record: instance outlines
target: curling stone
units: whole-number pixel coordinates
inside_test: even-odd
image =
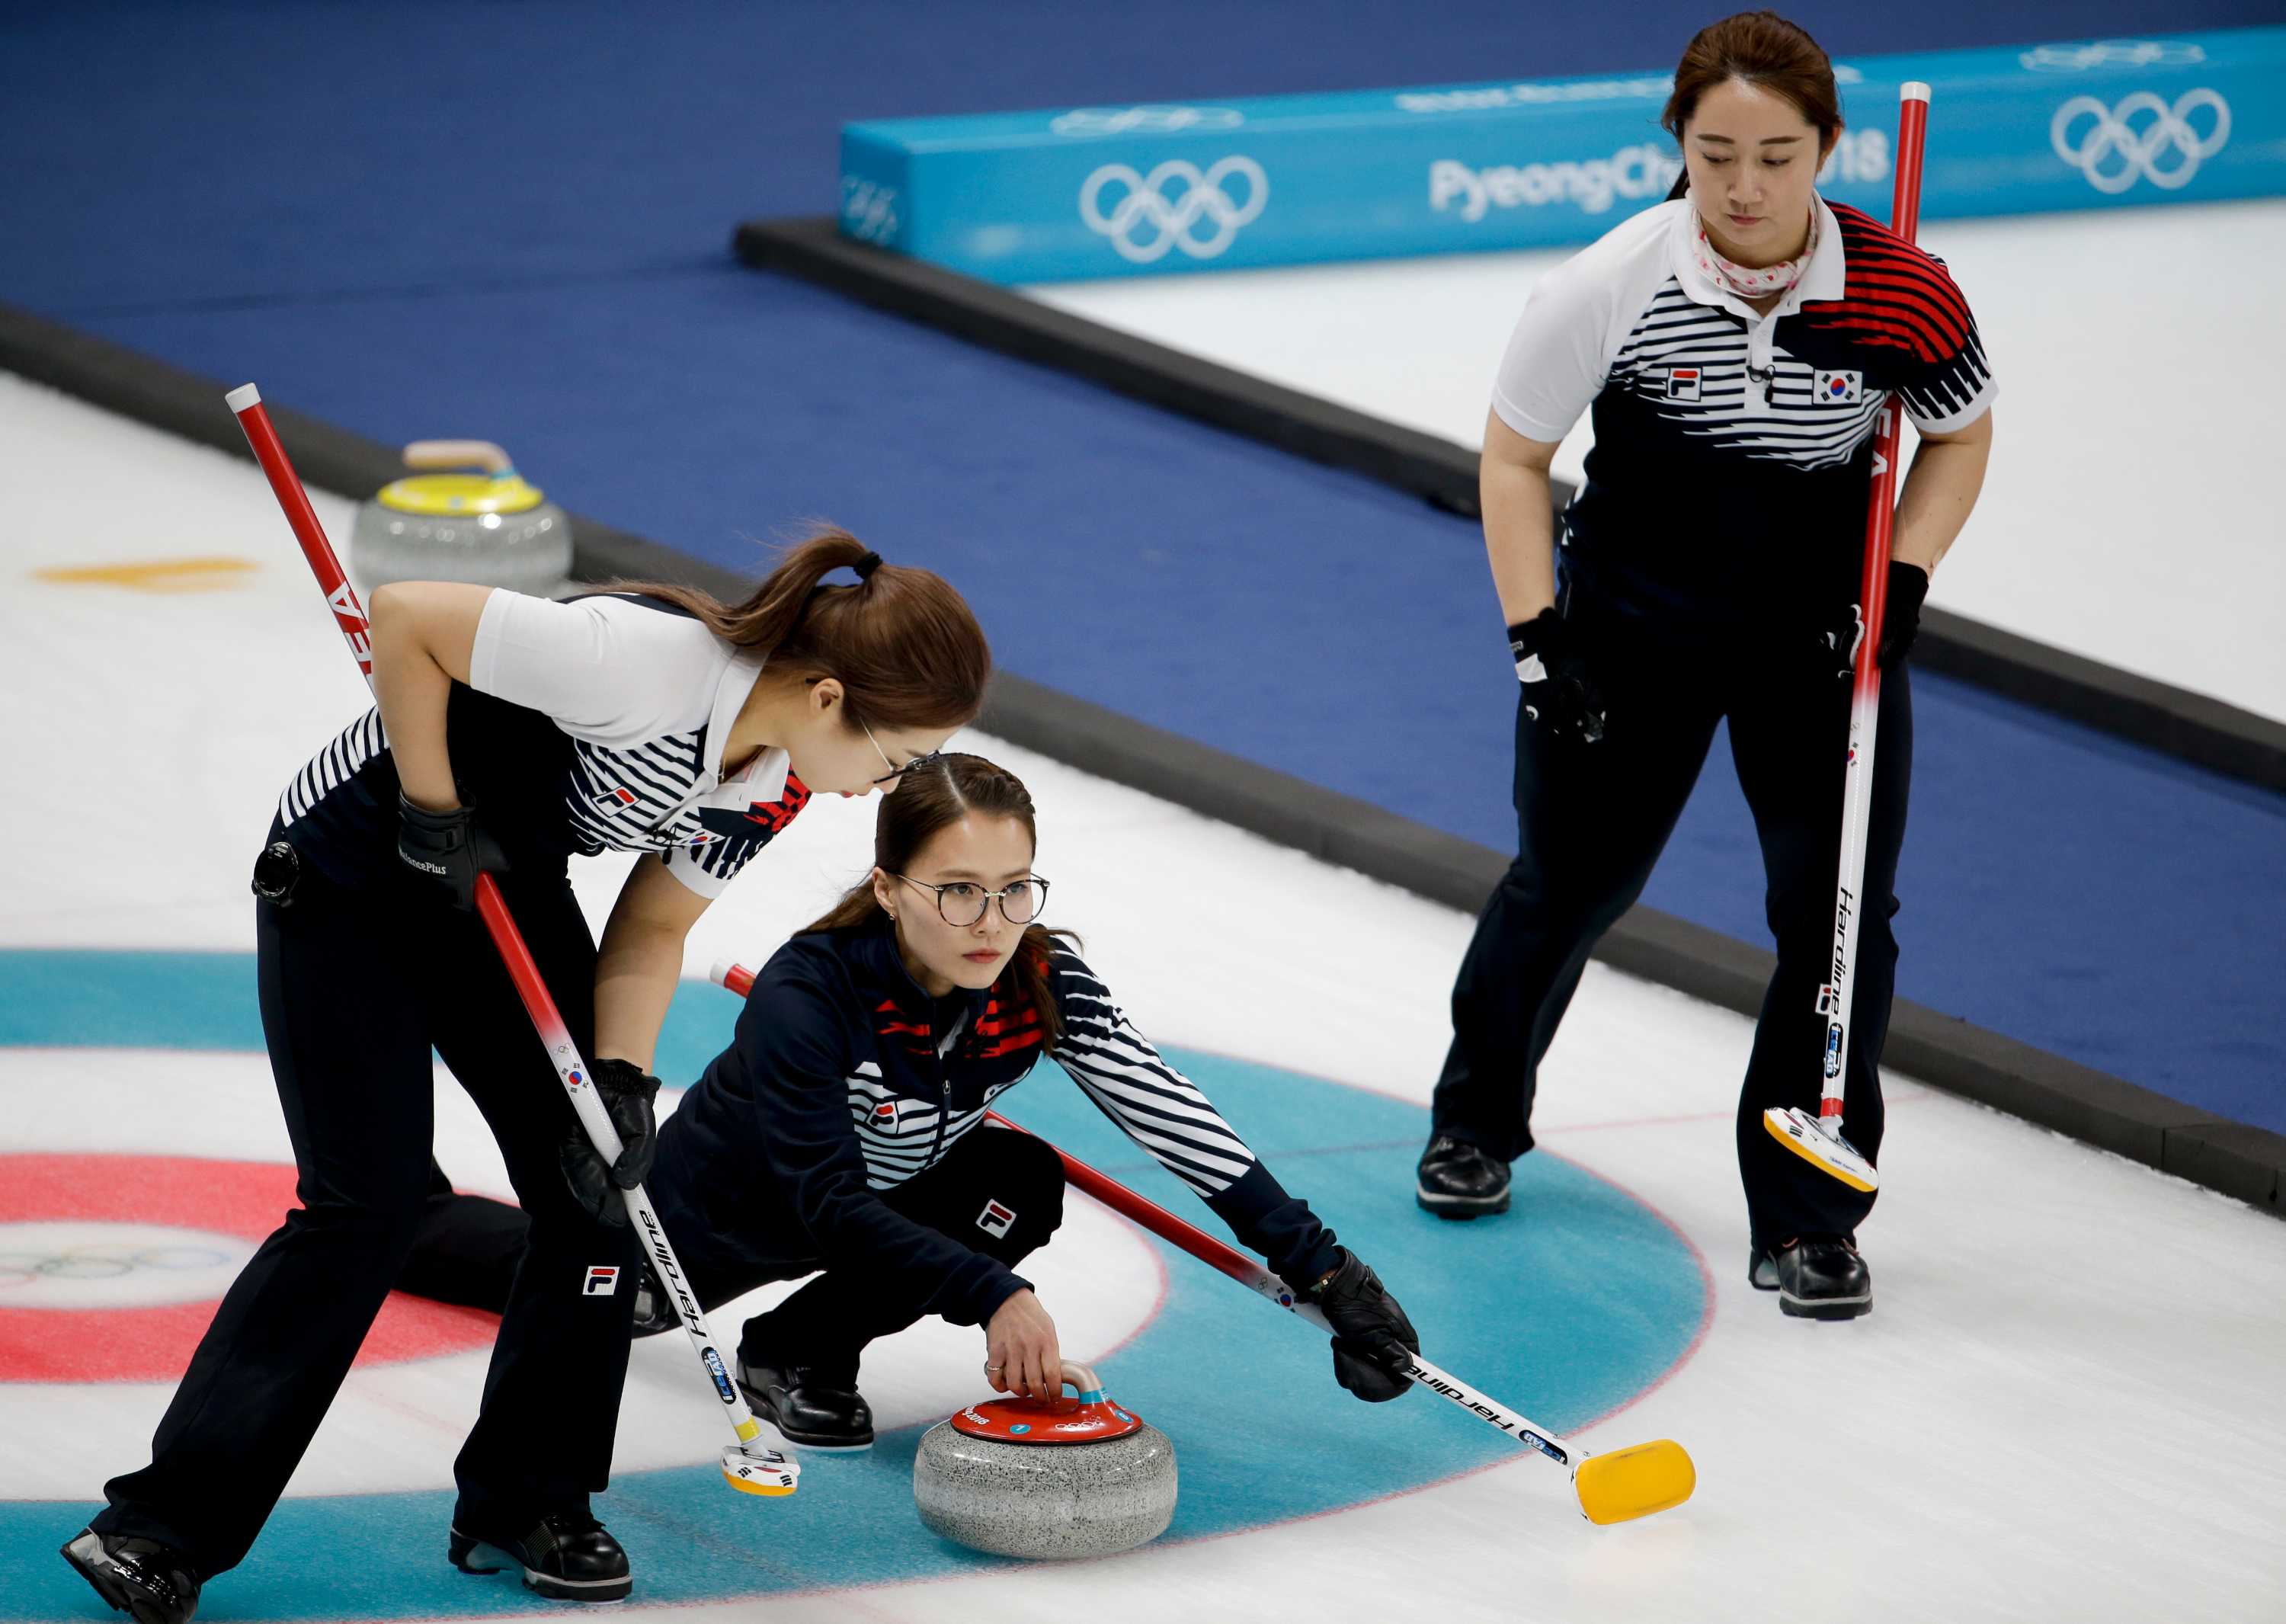
[[[935,1533],[966,1546],[993,1554],[1034,1559],[1099,1557],[1130,1550],[1158,1536],[1170,1525],[1177,1498],[1177,1461],[1169,1438],[1104,1395],[1092,1371],[1067,1361],[1063,1378],[1078,1394],[1049,1401],[1007,1398],[973,1405],[925,1433],[914,1461],[914,1492],[920,1519]]]
[[[516,472],[503,449],[485,441],[414,441],[403,451],[406,466],[419,469],[478,469],[482,471],[425,472],[393,481],[358,508],[351,541],[351,572],[367,587],[407,579],[470,582],[545,595],[560,589],[571,572],[572,539],[567,515]]]

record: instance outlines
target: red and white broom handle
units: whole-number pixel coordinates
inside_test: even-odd
[[[1265,1266],[1054,1146],[1068,1182],[1136,1224],[1321,1330],[1333,1331],[1321,1310],[1297,1297],[1292,1289]],[[1407,1373],[1412,1379],[1502,1431],[1557,1464],[1574,1467],[1586,1455],[1558,1435],[1470,1387],[1415,1354]],[[713,980],[743,997],[752,990],[755,974],[744,966],[724,961],[713,966]],[[989,1121],[1018,1132],[1029,1132],[997,1112],[986,1111]]]
[[[1880,675],[1878,655],[1886,608],[1886,589],[1894,519],[1902,422],[1899,399],[1894,390],[1878,415],[1859,597],[1864,624],[1854,664],[1840,862],[1829,978],[1820,989],[1817,1008],[1829,1021],[1822,1055],[1824,1077],[1819,1113],[1822,1124],[1838,1135],[1841,1126],[1852,989],[1854,986],[1876,747]],[[1910,243],[1917,235],[1929,91],[1927,83],[1909,82],[1901,87],[1891,229]]]
[[[361,603],[327,538],[255,387],[251,382],[230,391],[225,398],[270,485],[369,689],[373,683],[370,626]],[[625,1147],[588,1078],[591,1075],[491,873],[479,873],[474,891],[477,911],[592,1144],[608,1165]],[[729,1378],[702,1310],[691,1292],[646,1192],[639,1188],[622,1194],[652,1268],[666,1286],[742,1447],[759,1438],[759,1427],[739,1391]]]

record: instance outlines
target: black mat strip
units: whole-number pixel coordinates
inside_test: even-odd
[[[1505,855],[1005,672],[996,675],[981,729],[1445,904],[1474,912],[1505,868]],[[2285,1215],[2286,1137],[2227,1120],[1900,998],[1895,1005],[1884,1063],[1933,1084]],[[0,367],[96,406],[250,461],[243,437],[221,397],[230,386],[0,304]],[[1614,967],[1752,1017],[1774,961],[1767,951],[1640,905],[1606,935],[1596,956]],[[306,485],[351,495],[373,492],[404,471],[398,450],[270,401],[270,415]],[[682,579],[728,597],[744,595],[747,579],[644,538],[572,514],[576,567],[584,579],[627,576]]]

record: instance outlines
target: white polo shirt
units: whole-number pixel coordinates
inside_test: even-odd
[[[1817,199],[1818,242],[1801,280],[1766,317],[1706,277],[1692,249],[1698,222],[1687,198],[1639,212],[1534,286],[1500,367],[1492,405],[1504,424],[1530,439],[1557,443],[1590,410],[1596,435],[1582,487],[1568,510],[1563,564],[1567,584],[1625,612],[1710,620],[1791,610],[1856,591],[1877,415],[1894,393],[1918,426],[1939,434],[1958,430],[1988,411],[1998,390],[1969,308],[1943,264],[1856,209]]]
[[[726,780],[721,758],[732,726],[763,666],[759,658],[717,638],[702,622],[662,601],[604,594],[561,603],[496,588],[484,605],[474,643],[467,691],[497,703],[476,703],[456,690],[448,737],[456,774],[482,820],[517,857],[516,840],[544,854],[655,851],[684,886],[710,898],[801,810],[808,797],[783,750],[767,749]],[[395,842],[397,777],[375,707],[312,759],[281,796],[278,817],[296,847],[339,879],[369,877]]]

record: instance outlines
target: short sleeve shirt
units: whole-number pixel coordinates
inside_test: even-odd
[[[1565,581],[1629,614],[1722,620],[1795,603],[1855,595],[1878,416],[1894,398],[1920,429],[1942,434],[1962,429],[1990,408],[1998,389],[1970,309],[1942,263],[1854,209],[1819,200],[1819,240],[1800,283],[1765,317],[1705,277],[1692,252],[1696,210],[1686,198],[1644,210],[1547,275],[1533,290],[1503,357],[1494,391],[1493,410],[1520,436],[1559,442],[1584,412],[1592,412],[1595,437],[1583,486],[1566,512]]]
[[[809,797],[782,750],[766,749],[726,780],[721,759],[730,729],[761,669],[761,660],[718,639],[702,622],[668,603],[630,595],[598,595],[561,603],[496,589],[485,603],[472,650],[469,683],[455,689],[448,717],[448,744],[464,797],[517,862],[611,850],[654,852],[684,886],[710,899],[799,813]],[[389,870],[395,823],[396,776],[376,706],[311,759],[281,797],[278,817],[296,847],[339,879],[361,879]]]

